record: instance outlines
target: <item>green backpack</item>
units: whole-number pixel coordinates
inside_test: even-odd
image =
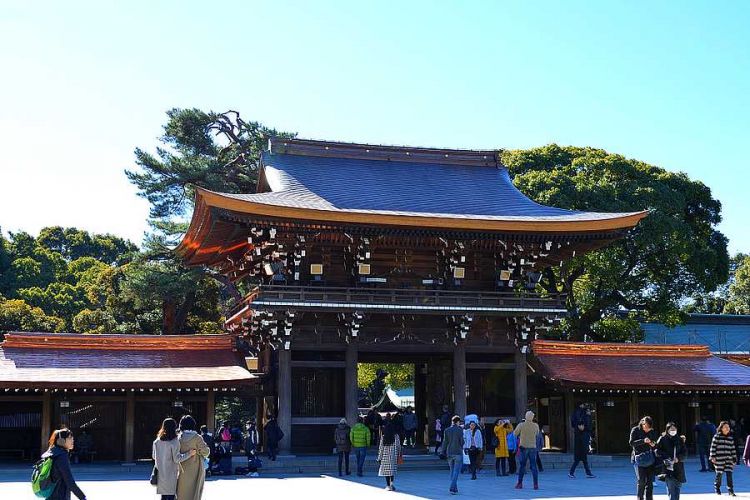
[[[53,457],[47,457],[34,464],[32,474],[32,489],[36,497],[47,498],[53,493],[56,483],[51,480],[51,475],[53,467]]]

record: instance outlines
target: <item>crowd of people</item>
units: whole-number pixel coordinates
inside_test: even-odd
[[[206,476],[212,474],[241,474],[257,476],[262,463],[258,457],[260,430],[252,418],[243,427],[225,422],[212,434],[205,425],[198,430],[194,417],[185,414],[178,422],[171,418],[164,419],[151,448],[154,465],[151,481],[162,500],[201,500]],[[544,434],[531,411],[514,427],[508,419],[497,419],[486,437],[483,422],[475,415],[452,415],[446,405],[435,421],[435,453],[447,462],[450,471],[449,492],[457,495],[459,474],[466,471],[474,481],[484,462],[485,449],[494,450],[496,476],[517,475],[515,488],[522,489],[528,462],[534,489],[539,489],[539,474],[543,469],[539,453],[544,446]],[[351,475],[350,454],[355,454],[357,476],[363,476],[366,455],[371,446],[377,446],[378,477],[384,477],[386,491],[396,491],[395,480],[405,447],[415,447],[416,421],[412,408],[402,412],[380,414],[374,411],[358,418],[352,427],[343,417],[334,430],[333,439],[338,457],[338,476]],[[630,432],[629,441],[636,480],[638,500],[652,500],[655,480],[663,480],[670,500],[679,500],[681,486],[687,481],[684,462],[687,455],[686,437],[674,422],[668,422],[661,433],[657,430],[651,417],[645,415]],[[716,427],[705,417],[693,429],[702,472],[714,471],[715,493],[720,495],[725,477],[727,493],[735,497],[733,475],[735,465],[742,462],[750,467],[750,443],[742,421],[722,421]],[[42,463],[46,460],[50,463],[45,481],[51,489],[47,498],[69,500],[73,494],[80,500],[87,498],[73,477],[70,466],[75,439],[70,428],[54,430],[49,440],[49,447],[35,468],[35,481],[39,480]],[[580,403],[569,418],[573,437],[573,462],[567,475],[573,480],[579,464],[583,465],[586,477],[594,479],[588,460],[591,446],[592,417],[585,404]],[[284,436],[274,417],[270,414],[263,429],[265,448],[270,460],[275,460],[279,442]],[[243,451],[248,461],[247,467],[232,469],[232,456]]]

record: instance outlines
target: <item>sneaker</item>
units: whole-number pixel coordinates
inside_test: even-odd
[[[517,482],[516,486],[515,484],[515,489],[522,489],[523,487],[521,482]]]
[[[595,478],[597,477],[593,474],[586,474],[586,477],[589,478]]]
[[[570,474],[569,472],[568,476],[570,479],[574,479],[577,477],[573,474]]]
[[[392,491],[396,491],[396,490],[395,486],[391,485],[390,490]]]
[[[534,490],[538,490],[539,489],[539,485],[538,484],[534,484],[533,488]]]

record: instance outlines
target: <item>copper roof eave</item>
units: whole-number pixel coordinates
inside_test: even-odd
[[[196,208],[201,202],[208,207],[220,208],[244,214],[290,218],[311,221],[348,223],[438,229],[527,232],[547,232],[551,233],[576,232],[612,231],[632,228],[642,219],[648,215],[648,210],[606,219],[553,221],[547,220],[488,219],[401,215],[356,212],[341,210],[325,210],[264,204],[232,198],[219,193],[196,188]],[[198,222],[194,214],[191,227]]]

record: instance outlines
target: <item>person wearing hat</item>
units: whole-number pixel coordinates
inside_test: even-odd
[[[345,462],[346,475],[350,475],[350,462],[351,442],[350,435],[351,429],[345,418],[342,417],[334,432],[334,437],[338,459],[338,475],[342,477],[342,462]]]

